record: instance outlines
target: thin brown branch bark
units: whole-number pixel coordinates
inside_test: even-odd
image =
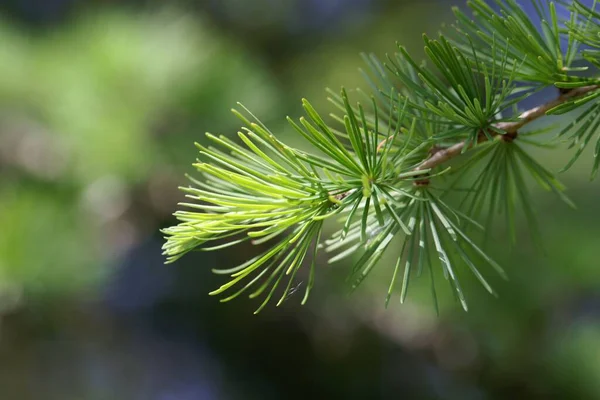
[[[516,137],[518,130],[527,124],[545,115],[547,111],[573,98],[582,96],[594,90],[600,89],[600,85],[593,85],[573,89],[561,95],[557,98],[551,101],[535,107],[522,113],[517,121],[511,122],[503,122],[495,124],[495,127],[506,132],[512,140]],[[463,141],[446,148],[438,149],[427,159],[414,169],[416,171],[431,169],[461,154],[467,142]],[[480,142],[486,140],[486,135],[480,135]],[[493,137],[497,134],[491,133]]]

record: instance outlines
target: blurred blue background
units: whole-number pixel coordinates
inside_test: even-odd
[[[441,316],[435,316],[426,279],[414,282],[408,304],[400,306],[397,295],[388,310],[383,309],[394,253],[386,257],[368,282],[350,298],[343,282],[348,265],[329,266],[322,260],[315,291],[305,307],[295,295],[279,308],[269,307],[256,317],[251,313],[257,304],[242,300],[224,304],[206,294],[223,282],[209,271],[212,267],[234,265],[250,257],[256,250],[246,246],[234,252],[192,254],[174,265],[162,265],[160,228],[175,223],[171,215],[182,195],[177,191],[196,156],[193,141],[202,141],[205,130],[234,136],[240,124],[228,111],[239,100],[291,143],[301,143],[284,124],[284,115],[299,116],[301,96],[327,110],[325,88],[364,86],[359,71],[361,50],[383,55],[394,50],[397,40],[420,55],[422,33],[436,34],[442,22],[451,22],[450,3],[430,0],[182,0],[178,1],[106,0],[3,0],[0,4],[0,400],[55,399],[169,400],[322,398],[343,399],[600,399],[600,218],[598,182],[588,183],[589,157],[562,177],[579,209],[571,211],[548,193],[540,193],[532,186],[547,252],[538,254],[527,239],[525,226],[518,245],[510,248],[500,229],[488,249],[507,268],[511,282],[494,281],[500,299],[489,296],[465,273],[471,312],[463,313],[448,291],[440,290]],[[567,150],[535,153],[553,171],[569,160]]]

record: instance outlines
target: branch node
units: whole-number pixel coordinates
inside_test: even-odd
[[[572,89],[568,88],[558,88],[558,91],[561,96],[564,95],[568,94]]]
[[[502,140],[507,143],[511,143],[517,138],[518,134],[517,130],[513,132],[508,132],[503,135],[500,136],[501,140]]]
[[[424,178],[417,180],[414,181],[413,184],[416,187],[424,187],[429,185],[430,184],[430,180],[428,177],[424,177]]]

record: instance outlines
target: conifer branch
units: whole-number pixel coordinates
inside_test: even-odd
[[[208,251],[228,248],[246,242],[255,245],[270,244],[262,253],[233,268],[214,270],[218,274],[229,275],[229,281],[210,294],[230,293],[220,301],[227,302],[243,294],[262,300],[257,312],[276,296],[280,306],[298,286],[298,279],[308,279],[302,304],[306,302],[318,271],[316,254],[320,249],[332,254],[328,262],[337,262],[361,252],[348,275],[354,290],[370,273],[398,234],[404,240],[392,274],[385,305],[400,283],[400,303],[405,301],[411,277],[428,270],[435,305],[437,301],[434,269],[439,268],[466,311],[467,303],[457,271],[461,268],[470,270],[489,293],[495,293],[480,267],[486,265],[505,278],[504,270],[477,244],[472,229],[488,232],[498,214],[504,214],[511,242],[516,243],[518,212],[522,214],[536,242],[538,229],[527,182],[532,181],[572,205],[558,179],[528,153],[527,146],[549,147],[533,137],[547,129],[521,131],[522,127],[544,116],[583,110],[558,132],[576,152],[564,169],[570,168],[595,136],[596,140],[592,178],[600,168],[600,13],[588,7],[575,0],[570,4],[535,1],[535,13],[541,29],[514,0],[469,0],[472,15],[455,8],[457,36],[440,34],[437,40],[424,36],[425,50],[429,64],[418,63],[403,46],[383,64],[374,56],[364,56],[370,72],[364,74],[372,92],[367,94],[371,106],[351,102],[345,90],[328,98],[338,110],[330,124],[304,99],[305,116],[297,120],[287,119],[295,131],[313,146],[310,151],[287,145],[248,110],[234,112],[244,123],[237,142],[225,136],[207,134],[208,145],[197,144],[200,155],[195,167],[202,176],[183,189],[191,201],[180,204],[187,209],[174,213],[179,223],[163,230],[166,240],[163,249],[169,263],[194,250]],[[454,182],[468,188],[459,204],[447,203],[438,190],[429,189],[429,182],[442,173],[433,169],[471,149]],[[544,88],[557,87],[561,94],[553,100],[527,110],[515,118],[496,118]],[[324,219],[337,219],[342,227],[327,239],[321,240]],[[568,19],[559,18],[557,7],[566,7]],[[486,214],[485,227],[477,221]]]
[[[550,110],[570,100],[584,95],[595,90],[600,89],[600,85],[592,85],[573,89],[567,92],[562,94],[557,98],[551,101],[530,109],[522,113],[517,121],[511,122],[502,122],[495,125],[495,127],[503,131],[513,139],[516,137],[518,130],[527,124],[545,115]],[[467,144],[467,141],[462,141],[446,148],[437,148],[429,158],[415,168],[415,171],[426,170],[430,170],[440,165],[461,154],[464,148]],[[488,139],[486,135],[480,134],[478,139],[480,143]],[[496,136],[496,132],[490,132],[491,136]]]

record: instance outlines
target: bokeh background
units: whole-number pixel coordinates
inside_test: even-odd
[[[297,296],[254,317],[255,303],[241,300],[223,304],[206,293],[223,283],[209,269],[239,263],[254,254],[250,245],[231,252],[191,254],[174,265],[164,266],[159,229],[175,222],[171,215],[182,196],[178,191],[195,158],[194,141],[203,141],[204,131],[234,135],[240,124],[229,111],[239,100],[293,144],[300,141],[284,124],[285,115],[300,116],[300,98],[307,97],[322,110],[328,109],[324,88],[362,87],[360,51],[384,55],[399,41],[419,54],[422,32],[436,34],[442,22],[451,22],[450,3],[437,0],[210,0],[150,1],[134,0],[4,0],[0,2],[0,400],[158,400],[314,398],[347,399],[600,399],[600,185],[589,181],[590,155],[561,177],[579,208],[574,212],[551,195],[532,187],[545,247],[543,255],[531,245],[524,225],[517,245],[511,247],[499,231],[487,247],[507,269],[511,282],[491,278],[500,296],[494,299],[465,274],[471,310],[465,314],[443,286],[440,290],[441,314],[436,317],[426,277],[412,285],[408,303],[400,306],[397,294],[386,311],[383,306],[395,254],[384,259],[370,280],[349,298],[343,281],[349,265],[329,265],[321,259],[316,289],[305,307]],[[565,149],[536,153],[551,170],[558,170],[569,158]]]

